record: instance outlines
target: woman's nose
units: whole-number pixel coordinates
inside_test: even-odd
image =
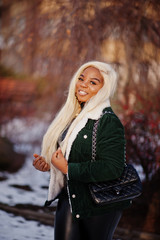
[[[82,81],[81,84],[82,87],[87,87],[87,82],[86,81]]]

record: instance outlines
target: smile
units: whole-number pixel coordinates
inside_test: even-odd
[[[86,92],[82,90],[78,90],[79,95],[84,96],[88,94],[87,92],[86,94]]]

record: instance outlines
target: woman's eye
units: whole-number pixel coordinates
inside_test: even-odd
[[[91,81],[92,86],[93,85],[95,85],[97,84],[93,81]]]
[[[83,78],[79,77],[78,80],[83,81]]]

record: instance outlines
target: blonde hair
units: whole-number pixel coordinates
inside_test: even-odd
[[[114,69],[109,64],[101,62],[95,61],[91,61],[82,65],[77,71],[74,75],[70,83],[68,96],[66,102],[50,125],[46,133],[43,138],[41,155],[45,157],[47,163],[51,163],[52,154],[56,151],[57,146],[57,142],[59,137],[67,126],[71,123],[71,124],[65,138],[61,144],[61,149],[64,155],[65,154],[68,141],[70,135],[74,128],[77,124],[84,116],[88,112],[92,110],[101,103],[112,97],[116,89],[117,83],[117,75]],[[104,84],[102,88],[98,92],[95,96],[94,96],[87,102],[82,110],[76,118],[75,117],[80,107],[79,103],[75,96],[75,91],[76,83],[81,73],[87,68],[91,66],[97,68],[100,72],[104,80]]]

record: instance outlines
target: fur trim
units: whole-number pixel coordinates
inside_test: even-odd
[[[48,194],[48,201],[52,200],[52,199],[56,198],[56,197],[60,192],[64,185],[64,176],[62,172],[57,169],[52,165],[51,164],[50,177],[49,187]]]

